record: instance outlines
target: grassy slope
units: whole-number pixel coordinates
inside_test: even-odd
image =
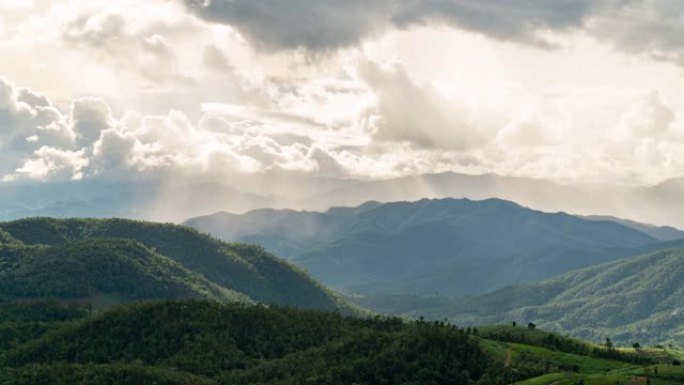
[[[575,385],[583,381],[587,385],[632,385],[645,384],[649,383],[655,385],[679,385],[684,383],[684,370],[680,367],[676,367],[664,365],[654,365],[647,368],[630,368],[623,370],[613,371],[606,373],[583,374],[571,373],[554,373],[533,378],[517,383],[519,385]],[[655,371],[657,367],[657,374]]]
[[[551,364],[551,372],[515,383],[527,385],[576,385],[581,379],[586,384],[620,384],[624,385],[635,384],[646,384],[646,378],[650,378],[652,384],[672,385],[684,382],[684,367],[670,365],[675,360],[681,360],[683,352],[678,350],[660,349],[640,349],[638,352],[631,348],[620,348],[621,352],[652,358],[654,363],[642,365],[557,351],[542,347],[543,340],[549,333],[538,329],[530,330],[525,327],[497,326],[478,327],[482,336],[486,336],[504,332],[514,333],[517,338],[523,338],[527,340],[526,344],[497,341],[489,339],[485,340],[485,349],[496,357],[511,357],[511,365],[521,369],[531,362],[546,360]],[[579,340],[573,340],[593,348],[604,348]],[[567,370],[557,370],[563,367]]]

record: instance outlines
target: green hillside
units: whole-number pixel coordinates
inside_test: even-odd
[[[8,316],[0,316],[0,330],[14,328],[18,335],[24,334],[17,321],[46,325],[45,332],[28,336],[8,346],[0,346],[0,381],[3,385],[56,384],[204,384],[208,385],[249,384],[469,384],[490,385],[526,381],[531,384],[547,384],[566,379],[589,379],[605,375],[625,385],[637,377],[651,378],[657,384],[677,384],[684,376],[684,370],[671,362],[658,364],[658,373],[653,372],[656,364],[651,358],[628,352],[600,347],[587,343],[524,327],[488,327],[461,329],[442,322],[409,322],[396,318],[356,318],[318,311],[198,301],[164,301],[126,305],[91,315],[76,308],[56,303],[2,305]]]
[[[533,322],[541,327],[594,341],[602,341],[607,337],[626,346],[639,341],[640,345],[669,344],[684,348],[684,249],[670,249],[571,272],[555,279],[533,284],[512,286],[473,298],[425,302],[434,306],[410,311],[415,317],[419,314],[440,319],[447,317],[455,322],[471,324],[521,322]],[[412,301],[419,304],[419,298]]]
[[[463,199],[424,200],[419,201],[387,203],[370,202],[354,208],[334,208],[322,213],[281,210],[257,210],[242,215],[220,214],[188,220],[185,224],[228,240],[258,243],[301,266],[326,284],[364,295],[393,294],[425,295],[437,292],[446,295],[481,294],[511,284],[547,279],[572,270],[633,255],[633,249],[659,243],[656,239],[636,230],[611,221],[587,220],[563,213],[546,213],[529,209],[508,201],[493,199],[478,201]]]
[[[252,301],[318,309],[352,311],[343,301],[298,269],[268,253],[258,246],[225,243],[181,226],[116,219],[101,220],[32,218],[0,224],[0,234],[4,240],[0,245],[0,296],[7,298],[34,298],[52,296],[66,299],[113,303],[141,299],[168,298],[205,298],[224,302],[241,301]]]
[[[52,246],[24,246],[18,245],[0,246],[0,293],[9,298],[30,298],[53,297],[68,299],[94,299],[101,293],[120,296],[120,301],[172,298],[203,298],[226,302],[250,300],[246,297],[214,284],[199,274],[190,271],[171,259],[156,253],[138,242],[121,239],[99,239],[95,238]]]

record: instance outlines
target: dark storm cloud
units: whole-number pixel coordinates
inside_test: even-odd
[[[394,24],[401,27],[433,21],[439,21],[459,27],[488,35],[498,39],[507,40],[522,40],[537,41],[536,34],[539,30],[547,29],[552,30],[559,30],[580,26],[586,17],[595,11],[601,2],[588,0],[425,0],[403,1],[393,19]]]
[[[588,15],[616,0],[601,1],[583,0],[375,0],[207,0],[184,0],[187,5],[202,18],[231,25],[252,41],[263,47],[277,49],[305,48],[314,51],[332,49],[355,44],[365,37],[391,27],[403,28],[418,24],[437,22],[453,25],[505,40],[524,40],[530,42],[541,42],[536,35],[539,30],[547,29],[556,30],[581,26]]]
[[[362,37],[377,30],[386,24],[388,15],[394,13],[395,1],[389,0],[376,0],[372,1],[362,0],[290,0],[286,1],[274,0],[214,0],[210,1],[196,0],[184,0],[198,15],[208,20],[232,25],[247,37],[262,46],[279,49],[303,47],[313,50],[322,50],[354,44]]]
[[[608,10],[590,23],[589,27],[593,36],[599,36],[625,51],[639,53],[646,53],[656,59],[674,62],[684,66],[684,5],[681,1],[665,0],[631,0],[621,2],[622,7],[614,7]]]

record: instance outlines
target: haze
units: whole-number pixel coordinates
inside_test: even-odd
[[[615,216],[657,224],[684,226],[681,197],[684,172],[684,46],[681,7],[668,0],[545,1],[523,2],[514,6],[503,0],[416,1],[248,0],[120,0],[0,1],[0,188],[14,203],[0,207],[3,219],[35,214],[94,216],[91,212],[72,209],[89,203],[102,210],[99,215],[116,215],[176,221],[221,210],[242,211],[265,206],[321,210],[331,206],[358,204],[371,199],[386,201],[432,197],[501,197],[543,210]]]

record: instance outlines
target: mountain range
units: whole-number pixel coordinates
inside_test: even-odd
[[[300,266],[325,283],[348,292],[366,295],[406,294],[421,295],[438,293],[449,296],[482,293],[515,283],[531,282],[548,278],[576,269],[622,258],[639,253],[643,247],[657,249],[662,241],[629,226],[609,220],[589,220],[563,213],[546,213],[527,208],[512,202],[495,199],[476,201],[465,199],[424,199],[419,201],[390,203],[368,202],[358,207],[334,208],[324,212],[304,212],[288,210],[256,210],[240,215],[223,213],[187,220],[185,224],[228,241],[257,243]]]
[[[645,223],[684,227],[684,203],[680,198],[684,193],[684,179],[673,179],[653,186],[635,187],[604,184],[562,184],[546,180],[496,175],[492,174],[472,175],[453,173],[430,174],[382,180],[353,180],[307,176],[282,172],[259,175],[249,178],[232,178],[229,183],[206,180],[152,180],[104,182],[96,180],[53,183],[49,190],[30,184],[3,184],[0,188],[0,221],[34,216],[73,217],[123,217],[162,221],[180,222],[188,218],[224,211],[241,213],[258,208],[284,208],[319,211],[339,206],[356,206],[370,200],[386,202],[418,200],[424,198],[467,198],[477,200],[496,198],[513,201],[535,209],[552,212],[562,211],[580,215],[610,216]]]
[[[143,219],[151,219],[167,222],[177,222],[190,216],[224,210],[236,210],[255,209],[272,205],[272,199],[255,194],[239,191],[234,188],[213,182],[168,183],[163,181],[113,182],[90,181],[86,182],[75,181],[52,184],[48,191],[35,185],[0,185],[0,220],[12,220],[28,217],[89,218],[100,218],[119,217]]]

